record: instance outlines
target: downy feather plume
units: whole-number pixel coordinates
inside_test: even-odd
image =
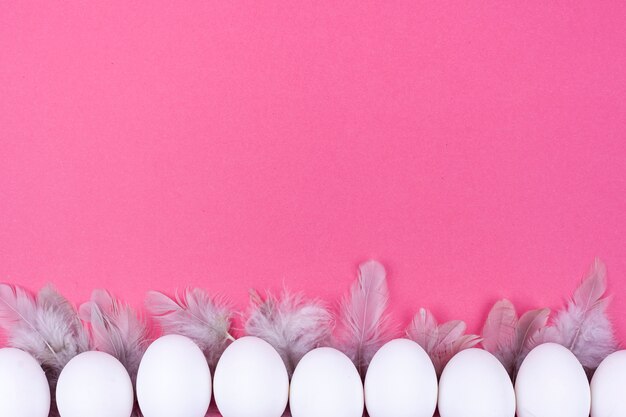
[[[264,300],[256,291],[252,290],[250,294],[252,306],[250,313],[245,323],[245,334],[258,337],[266,341],[275,348],[283,360],[290,377],[301,358],[312,349],[328,344],[332,332],[333,320],[328,310],[317,300],[306,301],[300,294],[291,294],[285,290],[280,300],[269,292]]]
[[[154,319],[160,326],[165,334],[179,334],[190,338],[198,345],[205,355],[210,366],[213,371],[218,360],[230,341],[235,340],[229,333],[232,316],[232,311],[222,300],[211,297],[201,289],[194,288],[185,290],[182,295],[178,294],[173,299],[159,292],[153,291],[149,292],[146,299],[146,307]]]
[[[45,372],[49,382],[52,394],[52,404],[50,416],[58,415],[54,401],[54,394],[57,381],[62,369],[74,356],[85,351],[89,350],[89,342],[86,330],[83,326],[74,307],[54,289],[50,286],[46,286],[39,291],[36,298],[23,289],[5,284],[0,284],[0,327],[7,336],[8,346],[21,349],[32,355],[41,365]]]
[[[389,293],[386,280],[386,272],[382,264],[372,260],[359,265],[359,278],[353,285],[349,296],[343,299],[339,323],[342,332],[338,339],[338,346],[354,363],[363,378],[370,361],[378,349],[393,337],[395,330],[388,313],[388,307]]]
[[[482,341],[483,347],[499,359],[509,374],[514,378],[519,365],[533,346],[533,339],[546,324],[550,313],[549,309],[539,309],[526,312],[518,319],[516,311],[513,305],[509,300],[504,299],[497,302],[491,310],[483,328]]]
[[[450,321],[439,325],[431,312],[422,307],[407,329],[406,333],[408,338],[419,344],[428,354],[432,361],[438,376],[440,376],[443,369],[447,363],[454,355],[462,350],[472,347],[480,343],[481,339],[475,335],[465,335],[466,326],[465,322],[458,320]]]
[[[594,371],[604,358],[618,349],[618,346],[611,323],[606,314],[609,298],[604,297],[607,288],[606,267],[597,257],[587,275],[568,302],[566,307],[558,312],[551,326],[542,330],[535,339],[535,345],[547,342],[559,343],[573,352],[589,374]]]
[[[117,300],[106,290],[93,290],[91,300],[81,305],[79,310],[80,316],[84,321],[90,323],[91,339],[93,349],[108,353],[117,358],[126,368],[134,384],[141,359],[146,349],[150,339],[149,328],[143,319],[129,306],[121,303]]]

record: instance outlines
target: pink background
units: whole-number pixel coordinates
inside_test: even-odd
[[[192,284],[229,296],[239,307],[245,306],[248,288],[291,288],[335,303],[353,281],[358,263],[373,256],[388,266],[394,314],[404,323],[421,306],[428,306],[442,319],[463,318],[477,331],[491,303],[506,295],[521,308],[561,305],[597,255],[607,262],[614,301],[611,310],[622,341],[626,337],[626,5],[623,1],[429,2],[120,1],[4,1],[0,5],[0,279],[35,289],[50,280],[75,302],[84,301],[94,287],[105,287],[139,307],[146,289],[174,290]]]

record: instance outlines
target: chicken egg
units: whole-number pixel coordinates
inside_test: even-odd
[[[214,379],[214,395],[217,406],[223,417],[280,417],[286,408],[289,390],[289,381],[286,368],[280,356],[270,344],[258,337],[247,336],[236,340],[224,351],[216,367]]]
[[[588,417],[590,412],[591,393],[586,374],[582,366],[573,353],[563,346],[553,343],[545,343],[534,348],[527,356],[520,367],[517,377],[515,387],[517,401],[518,417]]]
[[[327,347],[321,347],[308,352],[299,362],[292,377],[290,392],[290,409],[293,417],[361,417],[364,409],[364,398],[363,385],[358,372],[351,360],[343,353],[335,349]]]
[[[130,417],[134,403],[133,389],[131,380],[124,366],[115,358],[107,353],[96,351],[89,351],[80,354],[71,359],[61,372],[57,384],[56,399],[60,417]]]
[[[29,354],[19,349],[13,348],[1,348],[0,353],[0,416],[23,417],[47,417],[50,409],[50,390],[45,373],[37,361]]]
[[[141,361],[137,376],[137,399],[144,417],[170,417],[174,416],[197,417],[204,417],[210,404],[212,384],[210,370],[203,352],[191,339],[180,335],[166,335],[153,342],[146,351]]]
[[[432,361],[420,345],[409,339],[395,339],[382,346],[374,356],[369,365],[364,384],[366,408],[370,417],[432,417],[436,408],[438,391],[437,376]]]
[[[621,350],[611,354],[604,359],[595,372],[591,381],[591,417],[603,417],[626,416],[626,350]]]
[[[454,356],[447,364],[442,373],[439,384],[439,397],[438,404],[441,417],[514,417],[516,405],[514,389],[510,377],[498,359],[490,353],[482,349],[473,348],[464,350]]]

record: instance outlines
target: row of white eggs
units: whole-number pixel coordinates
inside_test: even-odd
[[[546,343],[531,351],[521,366],[514,387],[506,371],[494,356],[481,349],[464,350],[452,358],[442,373],[439,383],[429,357],[419,345],[407,339],[395,339],[381,348],[371,362],[363,385],[354,365],[344,354],[332,348],[318,348],[308,353],[299,363],[290,382],[284,365],[279,355],[269,344],[258,338],[244,337],[231,344],[221,357],[212,380],[207,363],[200,349],[190,340],[182,336],[171,335],[158,338],[147,350],[140,364],[136,385],[138,402],[144,417],[203,417],[208,409],[212,390],[219,410],[224,417],[280,417],[288,403],[293,417],[361,417],[365,407],[371,417],[432,417],[438,404],[441,417],[513,417],[517,411],[518,417],[589,417],[626,416],[626,351],[619,351],[606,358],[595,373],[590,386],[583,368],[572,353],[560,345]],[[121,363],[111,356],[101,352],[86,352],[72,359],[63,370],[57,383],[56,398],[61,417],[130,417],[133,408],[134,396],[131,380]],[[25,417],[44,417],[49,414],[50,392],[43,370],[33,358],[20,349],[0,348],[0,416]]]

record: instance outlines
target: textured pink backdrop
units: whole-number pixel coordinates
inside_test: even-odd
[[[75,302],[84,301],[93,287],[105,287],[139,306],[145,291],[197,285],[228,296],[243,307],[249,287],[278,289],[283,285],[334,302],[349,287],[359,262],[373,256],[388,265],[395,314],[403,321],[425,304],[443,319],[465,318],[476,331],[493,301],[506,295],[522,308],[560,305],[597,255],[607,262],[614,301],[611,310],[622,340],[626,339],[626,7],[625,1],[428,2],[120,1],[4,1],[0,5],[0,279],[35,289],[51,280]]]

